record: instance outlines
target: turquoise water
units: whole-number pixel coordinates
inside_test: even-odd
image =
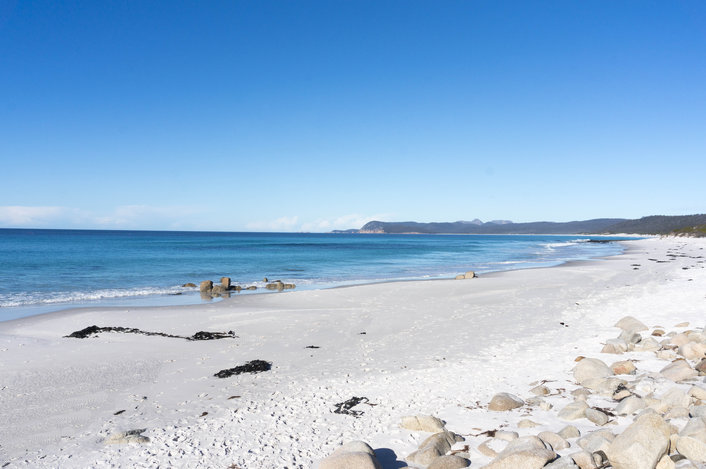
[[[619,243],[590,243],[585,236],[517,236],[326,234],[282,233],[162,232],[130,231],[35,230],[0,229],[0,320],[4,320],[78,306],[97,305],[106,306],[198,303],[204,301],[195,289],[180,287],[185,283],[230,276],[235,284],[264,286],[263,277],[296,284],[298,289],[322,288],[387,280],[446,278],[469,269],[481,273],[513,269],[556,265],[567,261],[614,255],[623,251]]]

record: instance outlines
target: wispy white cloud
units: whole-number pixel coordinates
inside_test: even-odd
[[[299,216],[291,216],[289,217],[285,216],[269,221],[259,221],[251,222],[246,224],[246,229],[253,231],[297,231],[297,227]]]
[[[183,228],[188,225],[187,220],[189,216],[199,213],[199,209],[191,206],[159,206],[137,205],[127,205],[115,207],[110,213],[95,217],[95,223],[100,226],[108,228],[143,228],[166,229],[174,229]]]
[[[323,218],[314,220],[315,221],[303,223],[300,227],[299,231],[316,232],[325,232],[335,230],[342,230],[354,228],[356,229],[361,227],[368,222],[374,220],[385,220],[389,216],[385,214],[379,214],[368,216],[357,214],[350,214],[328,219]]]
[[[73,223],[77,218],[81,218],[82,214],[79,210],[57,206],[0,206],[0,226],[5,227],[16,227],[20,228],[27,227],[43,227],[51,225],[62,220],[69,220]]]
[[[185,222],[188,216],[199,212],[196,208],[186,206],[169,206],[165,207],[141,205],[127,205],[115,207],[101,213],[97,213],[76,208],[55,206],[0,206],[0,227],[12,228],[92,228],[115,229],[169,229],[190,228],[189,224]]]
[[[248,223],[245,228],[254,231],[283,231],[306,232],[328,232],[334,230],[343,230],[353,228],[360,228],[366,223],[373,220],[385,220],[389,216],[385,214],[380,214],[368,216],[357,214],[349,214],[332,218],[320,218],[313,220],[300,222],[300,216],[288,216],[282,217],[269,221],[259,221]]]

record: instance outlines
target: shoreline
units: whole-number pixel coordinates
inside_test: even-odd
[[[599,356],[600,341],[616,335],[612,324],[629,313],[651,326],[660,321],[703,320],[703,258],[706,241],[652,238],[635,241],[622,254],[601,260],[577,261],[550,268],[524,269],[487,274],[476,279],[448,282],[411,281],[361,285],[335,289],[294,291],[286,295],[248,295],[212,304],[175,307],[77,309],[0,323],[0,381],[3,385],[0,411],[10,422],[1,436],[0,463],[11,462],[10,467],[83,467],[104,464],[118,467],[171,465],[217,467],[312,467],[342,443],[354,439],[363,439],[384,455],[383,468],[397,468],[425,436],[399,428],[402,415],[433,414],[445,420],[449,429],[465,436],[503,423],[479,415],[475,404],[487,402],[494,393],[506,391],[526,396],[529,383],[537,378],[550,379],[568,388],[576,350]],[[198,331],[234,331],[238,338],[191,343],[177,339],[106,333],[90,339],[67,339],[62,336],[92,325],[129,327],[187,337]],[[272,371],[220,380],[213,373],[257,359],[271,361]],[[101,440],[116,432],[145,428],[150,444],[104,445]],[[375,406],[362,405],[360,418],[332,413],[335,404],[363,395]],[[651,262],[676,249],[689,254],[666,263]],[[472,451],[473,465],[480,467],[490,460]]]
[[[189,291],[178,294],[168,294],[118,297],[105,299],[92,300],[82,303],[78,301],[74,304],[48,303],[40,303],[5,307],[6,311],[14,312],[23,310],[28,311],[36,311],[49,310],[44,312],[15,315],[8,319],[0,320],[0,324],[29,317],[42,316],[48,314],[68,312],[76,310],[112,308],[112,309],[197,306],[213,303],[240,296],[287,293],[292,292],[270,292],[260,289],[254,292],[234,292],[222,297],[215,297],[208,301],[199,296],[199,291]],[[366,285],[405,282],[447,280],[453,280],[456,273],[443,273],[435,276],[402,278],[352,280],[339,282],[327,282],[304,287],[298,286],[298,291],[339,289]],[[558,267],[576,262],[587,262],[608,258],[614,256],[597,256],[586,259],[566,260],[558,260],[554,262],[544,262],[548,265],[534,265],[527,267],[518,267],[519,263],[512,268],[487,271],[482,272],[483,276],[518,270],[539,269]],[[641,239],[649,239],[649,237],[625,234],[626,235],[592,235],[598,238],[604,237],[613,238],[622,238],[637,237],[634,239],[621,239],[609,240],[622,245],[625,251],[629,242]],[[587,236],[585,235],[556,235],[560,236]],[[514,236],[537,236],[535,235],[510,235]],[[174,297],[179,297],[180,301],[174,301]],[[100,303],[110,303],[105,306]],[[334,285],[324,286],[328,283]]]

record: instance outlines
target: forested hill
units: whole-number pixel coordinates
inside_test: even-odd
[[[440,234],[611,234],[624,233],[653,235],[678,233],[687,234],[698,230],[694,227],[706,225],[706,214],[679,216],[650,216],[632,220],[628,219],[605,218],[570,222],[547,222],[513,223],[509,221],[501,220],[483,223],[479,220],[468,221],[423,223],[417,222],[393,222],[371,221],[358,230],[347,230],[347,232],[400,234],[405,233]]]
[[[415,233],[438,234],[561,234],[594,233],[602,232],[608,227],[625,220],[623,219],[593,219],[595,220],[577,221],[562,223],[541,221],[528,223],[494,222],[481,223],[473,222],[451,222],[429,223],[407,222],[387,222],[373,221],[366,224],[358,232],[363,233]]]
[[[690,228],[699,226],[706,225],[706,214],[699,214],[695,215],[675,216],[649,216],[634,220],[626,220],[609,227],[607,233],[625,233],[648,234],[670,234],[675,231],[680,232]]]

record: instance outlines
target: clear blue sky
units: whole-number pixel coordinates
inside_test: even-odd
[[[706,213],[706,1],[664,1],[333,1],[0,1],[0,227],[321,231],[359,226],[370,219],[432,221],[511,219],[515,222]]]

